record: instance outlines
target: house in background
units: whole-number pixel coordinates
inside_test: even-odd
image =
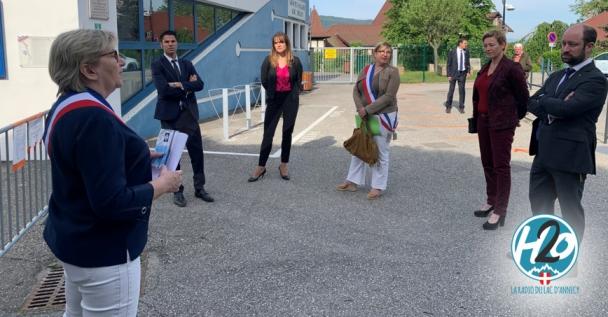
[[[318,13],[314,5],[310,15],[311,25],[311,48],[322,47],[339,47],[362,46],[375,46],[384,39],[381,33],[383,24],[386,22],[386,14],[392,6],[389,0],[385,2],[373,21],[369,24],[335,24],[326,29],[322,24]]]
[[[586,20],[581,23],[592,27],[596,29],[597,35],[597,41],[603,41],[607,39],[607,35],[606,28],[608,28],[608,10],[601,13]]]

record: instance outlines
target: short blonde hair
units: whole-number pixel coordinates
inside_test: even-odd
[[[110,50],[116,46],[116,36],[111,32],[100,30],[88,30],[80,29],[62,33],[54,40],[51,46],[48,66],[50,77],[58,86],[58,95],[71,91],[80,92],[86,90],[86,85],[84,77],[79,70],[82,64],[96,64],[99,60],[102,54],[107,53],[103,50]]]
[[[385,41],[386,42],[381,42],[377,44],[374,48],[374,53],[378,52],[381,48],[385,47],[389,49],[392,55],[392,47],[389,43]]]
[[[494,29],[485,33],[482,38],[482,41],[485,41],[486,38],[490,38],[491,37],[495,38],[498,43],[502,45],[506,45],[506,36],[504,32],[498,29]]]

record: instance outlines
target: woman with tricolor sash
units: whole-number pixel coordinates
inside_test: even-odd
[[[146,244],[152,201],[164,194],[177,191],[181,183],[181,172],[169,171],[164,165],[158,178],[152,179],[151,158],[161,156],[157,153],[151,153],[146,142],[127,125],[107,100],[108,96],[122,85],[121,73],[125,63],[116,49],[117,37],[109,31],[83,29],[65,32],[56,37],[50,49],[49,74],[58,87],[58,98],[49,112],[45,126],[44,141],[50,161],[53,190],[48,205],[48,214],[43,235],[51,251],[62,264],[64,271],[66,305],[64,316],[137,316],[141,277],[140,256]]]
[[[370,167],[371,173],[370,191],[367,196],[370,200],[378,199],[387,188],[389,164],[389,147],[391,139],[396,139],[396,130],[398,122],[398,110],[396,94],[399,88],[400,80],[398,69],[390,65],[392,50],[390,44],[384,42],[377,45],[374,49],[374,63],[364,67],[358,78],[353,90],[353,96],[358,117],[369,120],[378,120],[378,131],[372,131],[378,148],[378,162]],[[367,184],[366,179],[366,172],[368,165],[357,157],[352,156],[346,180],[335,188],[340,191],[357,191],[357,187]]]

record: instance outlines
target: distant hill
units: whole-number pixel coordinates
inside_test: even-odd
[[[373,20],[363,20],[347,18],[338,17],[330,16],[326,16],[320,15],[320,18],[324,28],[327,28],[335,24],[371,24]]]

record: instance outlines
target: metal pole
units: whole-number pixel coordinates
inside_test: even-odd
[[[222,116],[223,122],[223,135],[225,140],[229,140],[229,131],[228,133],[229,127],[229,119],[228,98],[228,89],[223,87],[222,91],[223,109],[223,118]]]
[[[503,10],[502,23],[503,31],[505,28],[506,12],[505,8],[506,10],[506,0],[503,0],[502,2],[503,6]]]
[[[260,90],[261,90],[260,94],[261,102],[261,117],[260,121],[263,122],[264,122],[266,107],[266,93],[265,89],[261,84],[260,86]]]
[[[245,84],[246,112],[246,125],[247,129],[250,129],[251,127],[251,88],[249,84],[247,84],[246,86]]]
[[[604,107],[606,109],[605,120],[604,138],[603,142],[605,145],[608,141],[608,108]]]

